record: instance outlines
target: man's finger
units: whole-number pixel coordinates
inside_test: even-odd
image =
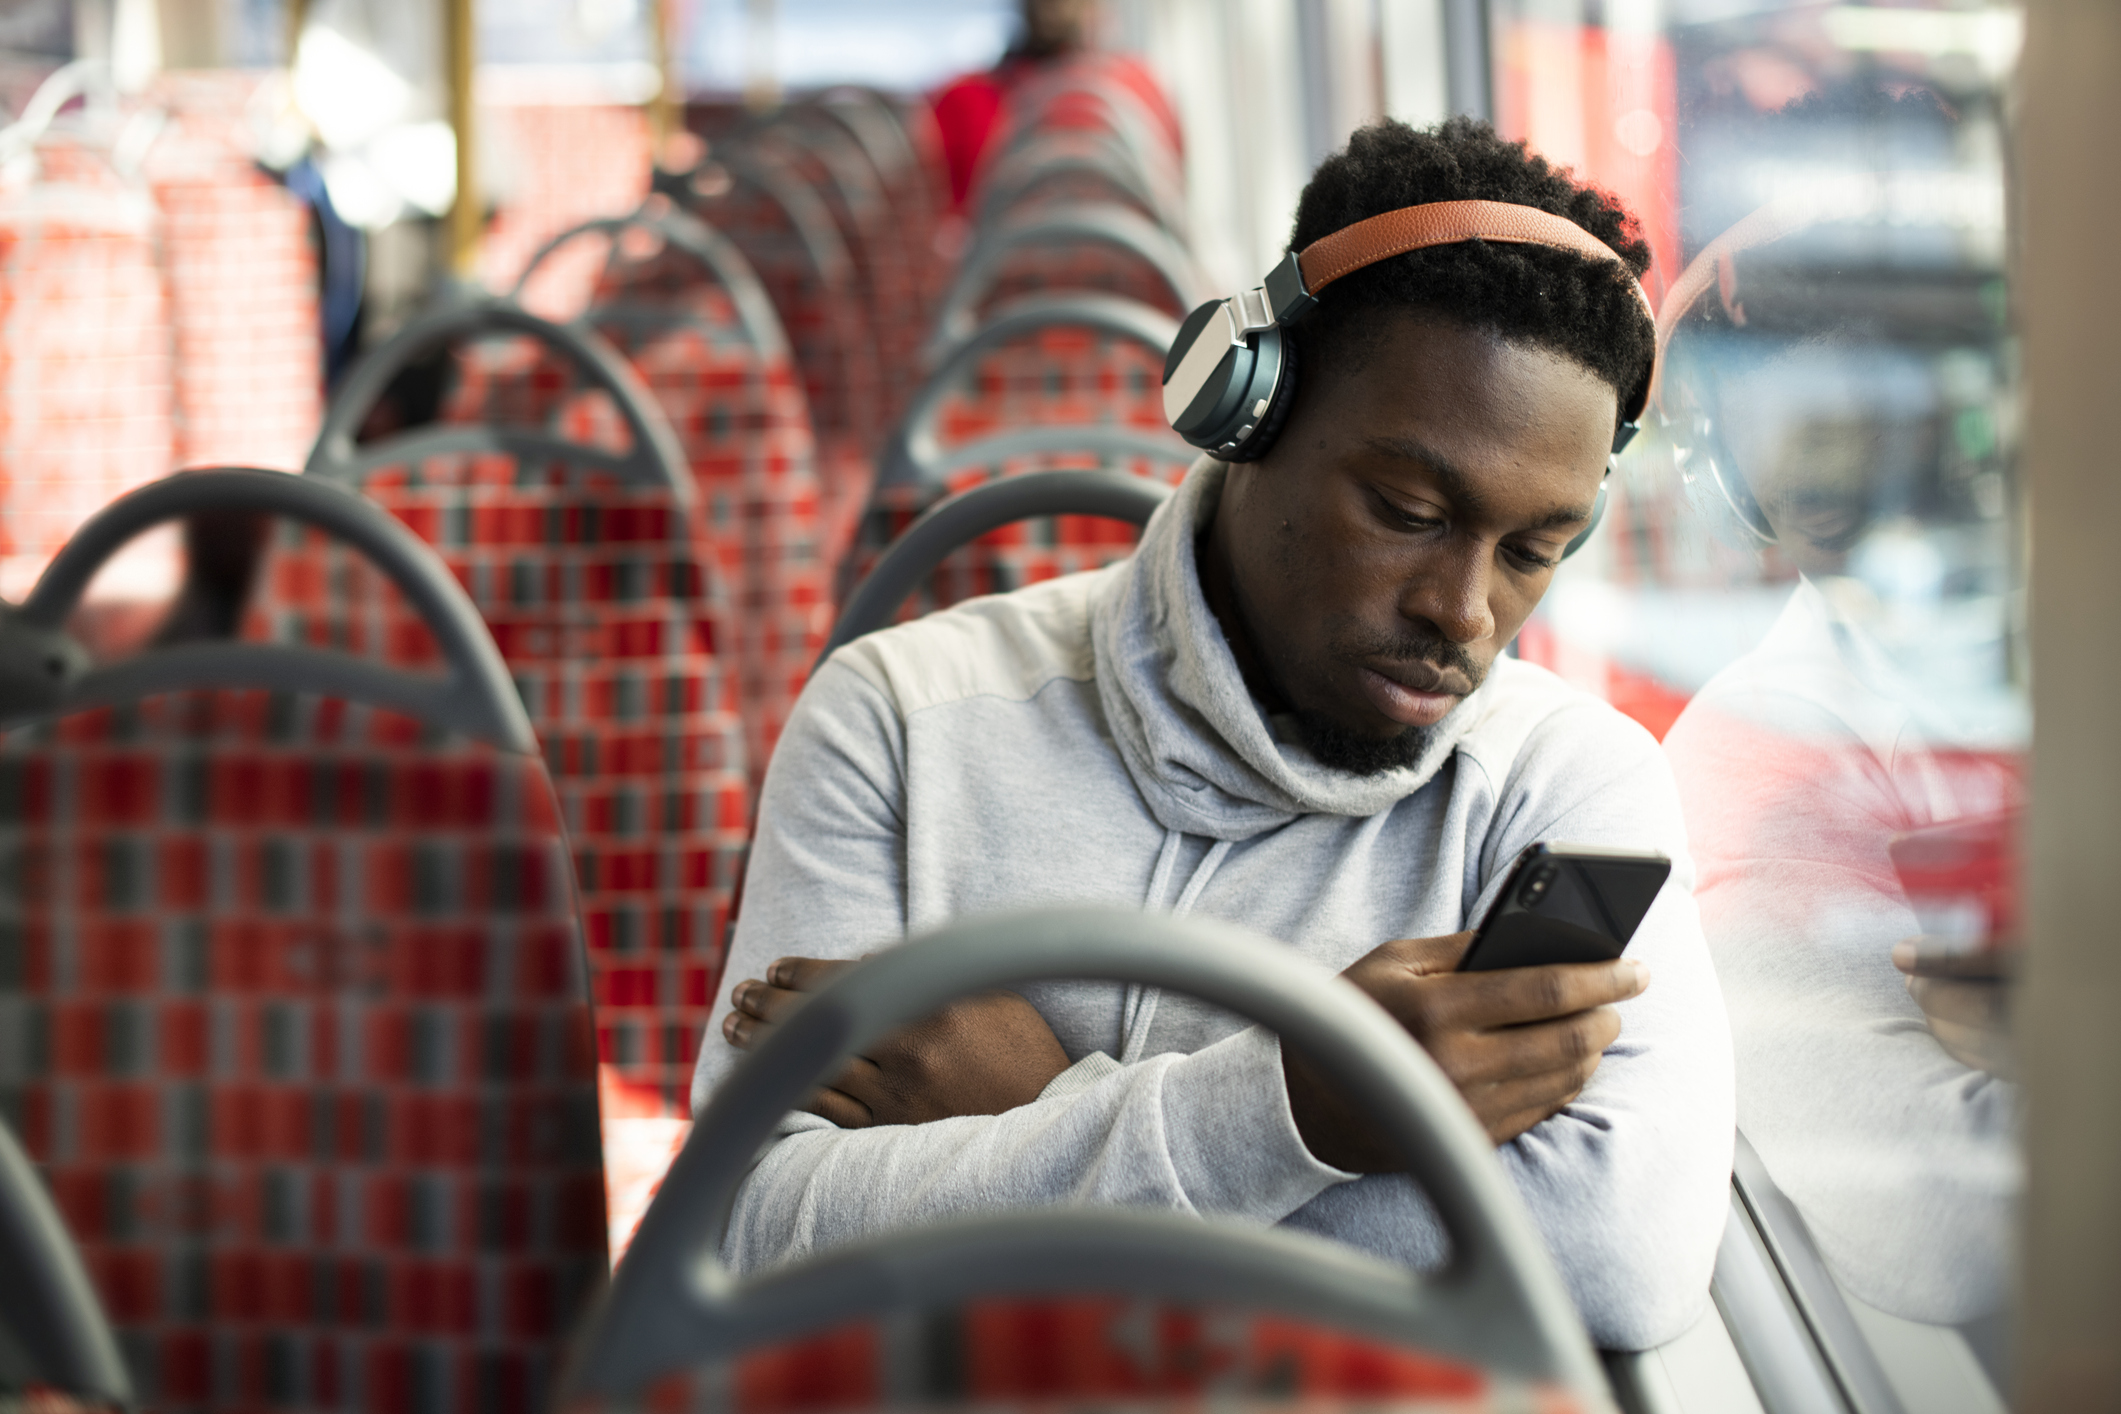
[[[841,971],[855,963],[847,960],[830,960],[790,956],[777,959],[768,967],[766,980],[775,987],[796,992],[813,992],[819,990]]]
[[[753,979],[740,983],[732,991],[732,1004],[737,1013],[771,1024],[784,1020],[806,998],[803,993]]]
[[[1649,968],[1635,959],[1623,958],[1608,962],[1549,965],[1460,974],[1447,978],[1433,978],[1422,983],[1421,1020],[1430,1027],[1470,1030],[1522,1025],[1557,1018],[1629,1000],[1643,991],[1649,983]],[[1394,1010],[1390,998],[1380,998],[1389,1010]]]
[[[1512,1027],[1452,1035],[1439,1047],[1444,1053],[1436,1057],[1456,1084],[1463,1087],[1551,1073],[1570,1072],[1586,1076],[1622,1032],[1621,1016],[1612,1007],[1600,1007],[1556,1019]]]
[[[823,1117],[841,1129],[858,1129],[870,1127],[873,1122],[872,1114],[866,1105],[835,1088],[825,1087],[815,1092],[803,1108],[806,1112]]]
[[[1377,954],[1418,975],[1434,975],[1455,972],[1474,936],[1471,930],[1439,937],[1393,940],[1379,947]]]
[[[743,1050],[750,1050],[762,1042],[771,1030],[771,1024],[738,1010],[734,1010],[723,1017],[722,1029],[725,1040],[733,1047]]]
[[[1522,1077],[1497,1084],[1472,1087],[1465,1096],[1495,1143],[1504,1143],[1559,1112],[1579,1096],[1587,1083],[1587,1077],[1570,1070]]]

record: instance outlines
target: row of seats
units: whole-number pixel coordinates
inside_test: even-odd
[[[710,130],[695,165],[634,214],[565,233],[538,260],[597,244],[602,265],[587,309],[557,325],[508,300],[468,302],[417,319],[343,380],[302,479],[180,476],[122,502],[60,555],[24,614],[31,627],[58,629],[95,558],[153,517],[184,516],[263,546],[230,616],[243,643],[169,646],[68,679],[44,723],[8,735],[17,909],[4,970],[14,1036],[0,1085],[155,1408],[520,1404],[550,1379],[553,1344],[610,1251],[611,1200],[638,1203],[678,1139],[692,1059],[711,1009],[759,776],[843,597],[902,528],[957,491],[1026,471],[1107,469],[1168,482],[1190,457],[1163,425],[1155,392],[1176,316],[1200,293],[1176,229],[1176,155],[1090,67],[1028,90],[989,159],[964,260],[937,256],[937,189],[917,118],[860,93]],[[903,612],[1109,560],[1132,540],[1097,507],[1042,529],[1003,525],[951,558]],[[633,1120],[648,1122],[660,1155],[625,1154]]]

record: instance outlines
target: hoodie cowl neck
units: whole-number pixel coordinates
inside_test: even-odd
[[[1224,840],[1245,840],[1312,812],[1365,818],[1391,808],[1433,779],[1481,712],[1490,689],[1484,684],[1433,729],[1421,756],[1411,765],[1367,776],[1324,766],[1299,742],[1281,740],[1245,684],[1219,622],[1206,603],[1196,560],[1196,539],[1212,520],[1228,466],[1205,456],[1193,466],[1174,495],[1152,516],[1133,559],[1115,569],[1093,599],[1091,629],[1099,695],[1122,758],[1154,815],[1166,829]]]

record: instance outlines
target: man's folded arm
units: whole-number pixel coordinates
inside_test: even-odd
[[[877,1233],[976,1213],[1087,1205],[1159,1209],[1258,1227],[1272,1225],[1349,1175],[1321,1164],[1306,1151],[1289,1114],[1276,1039],[1254,1027],[1190,1055],[1167,1054],[1124,1068],[1092,1056],[1056,1081],[1043,1098],[1002,1115],[963,1117],[919,1125],[840,1130],[813,1116],[791,1114],[744,1184],[724,1244],[725,1257],[739,1270],[752,1270]]]
[[[813,1117],[794,1114],[744,1184],[725,1244],[730,1260],[747,1269],[869,1234],[947,1215],[1067,1202],[1133,1204],[1271,1224],[1348,1175],[1318,1163],[1304,1148],[1289,1113],[1276,1040],[1252,1029],[1190,1056],[1167,1055],[1123,1070],[1079,1064],[1036,1102],[1004,1115],[845,1131]],[[904,732],[897,708],[866,676],[835,662],[813,677],[783,733],[766,780],[740,917],[714,1017],[704,1037],[693,1091],[696,1111],[743,1059],[720,1032],[735,983],[761,976],[779,955],[850,959],[903,940],[906,928],[903,827]]]

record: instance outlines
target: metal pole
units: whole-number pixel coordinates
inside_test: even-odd
[[[456,195],[446,226],[447,269],[450,276],[469,281],[474,275],[484,220],[476,169],[477,138],[474,88],[476,25],[474,0],[444,0],[449,116],[455,140]]]
[[[679,87],[673,31],[674,0],[651,0],[648,10],[651,55],[658,77],[658,87],[649,104],[649,118],[655,151],[660,155],[667,140],[682,128],[682,99]]]

